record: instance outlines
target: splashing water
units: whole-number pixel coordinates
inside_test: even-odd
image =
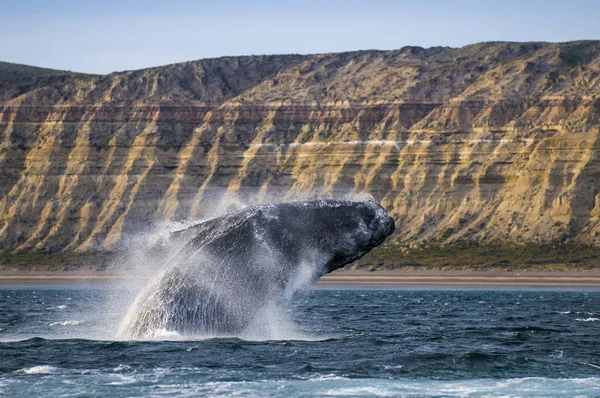
[[[320,200],[253,207],[195,225],[173,234],[163,246],[162,256],[165,260],[156,277],[141,290],[122,323],[117,336],[122,339],[193,338],[216,336],[235,336],[255,340],[310,338],[297,332],[293,321],[286,309],[291,299],[299,292],[308,290],[320,276],[352,262],[383,242],[394,230],[393,221],[384,209],[373,201],[359,202]]]

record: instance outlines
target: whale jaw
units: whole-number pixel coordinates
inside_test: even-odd
[[[375,248],[381,245],[395,230],[395,221],[383,207],[374,201],[369,201],[356,204],[359,211],[363,216],[364,227],[361,232],[357,234],[353,243],[344,247],[343,250],[334,253],[331,260],[324,269],[320,276],[327,274],[343,267],[361,258]]]

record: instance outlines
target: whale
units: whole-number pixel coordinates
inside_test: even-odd
[[[175,332],[182,335],[204,336],[237,335],[250,325],[262,308],[273,302],[290,300],[295,294],[316,282],[321,276],[350,264],[384,242],[395,230],[394,220],[380,204],[372,200],[358,202],[331,199],[257,205],[198,223],[172,234],[173,245],[179,247],[176,254],[167,260],[161,272],[143,288],[132,305],[119,329],[119,337],[131,339],[153,338],[160,331]]]

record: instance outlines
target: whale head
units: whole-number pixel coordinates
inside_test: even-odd
[[[334,257],[328,266],[327,273],[340,268],[360,258],[376,247],[382,244],[395,230],[395,224],[393,219],[383,207],[374,201],[369,201],[356,204],[351,204],[355,209],[347,212],[352,216],[352,221],[346,221],[349,225],[349,236],[343,237],[341,242],[337,242],[339,248],[338,250],[334,243],[333,247],[336,247]],[[354,251],[348,247],[348,240],[350,244],[350,247],[354,246]]]
[[[263,239],[273,246],[281,248],[293,263],[297,263],[309,254],[316,259],[320,268],[317,272],[318,276],[331,272],[356,260],[384,242],[386,238],[394,232],[395,228],[394,220],[383,207],[374,201],[359,202],[336,200],[313,200],[315,201],[295,202],[261,207],[260,227],[255,229],[266,232],[268,236]]]

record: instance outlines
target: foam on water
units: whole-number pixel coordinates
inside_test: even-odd
[[[67,321],[63,321],[53,322],[48,325],[50,326],[79,326],[83,324],[84,323],[83,321],[75,320],[65,320]]]
[[[409,380],[398,382],[378,382],[379,387],[370,387],[376,389],[369,392],[376,396],[418,395],[429,396],[470,397],[497,396],[515,396],[546,397],[550,395],[556,397],[570,397],[581,394],[585,395],[600,392],[600,378],[579,379],[518,378],[514,379],[496,379],[446,381],[431,381],[425,382],[417,380]],[[365,387],[355,387],[356,394],[340,394],[344,389],[332,390],[336,393],[329,395],[370,395],[360,393],[360,389]]]
[[[107,386],[121,386],[131,384],[136,382],[137,381],[135,377],[133,376],[118,374],[109,374],[109,376],[116,379],[116,380],[106,383]]]
[[[57,372],[58,368],[48,365],[38,365],[32,367],[24,368],[17,370],[16,373],[29,374],[48,374]]]
[[[274,397],[315,396],[348,397],[410,397],[414,396],[433,397],[521,397],[549,397],[597,396],[600,392],[600,378],[554,379],[540,378],[488,379],[454,380],[450,381],[402,379],[396,380],[332,378],[319,378],[304,380],[287,379],[239,381],[216,381],[200,382],[172,380],[168,371],[159,373],[142,373],[134,374],[112,373],[104,375],[85,375],[88,383],[90,377],[96,378],[94,391],[96,395],[107,396],[112,395],[127,396],[128,392],[138,391],[138,395],[146,393],[153,395],[158,391],[165,396],[251,396]],[[86,382],[80,373],[57,374],[56,369],[40,371],[26,369],[20,374],[35,375],[53,374],[55,388],[63,389],[66,384],[71,389],[85,387]],[[5,391],[16,392],[21,388],[26,388],[25,384],[21,385],[18,379],[7,381],[1,381],[0,385]]]
[[[589,366],[596,369],[600,369],[600,365],[598,365],[586,362],[582,362],[582,364]]]
[[[219,382],[206,385],[212,393],[219,395],[233,395],[244,394],[262,396],[310,395],[315,396],[356,397],[368,396],[375,397],[420,396],[469,397],[499,397],[514,396],[543,397],[551,396],[556,397],[593,396],[600,393],[600,378],[570,379],[526,378],[504,379],[485,379],[442,381],[430,380],[413,380],[409,379],[399,380],[328,378],[317,378],[306,381],[285,380],[253,382]]]
[[[175,331],[168,330],[164,328],[158,328],[160,329],[150,330],[146,340],[161,341],[183,341],[188,339],[179,333]]]

